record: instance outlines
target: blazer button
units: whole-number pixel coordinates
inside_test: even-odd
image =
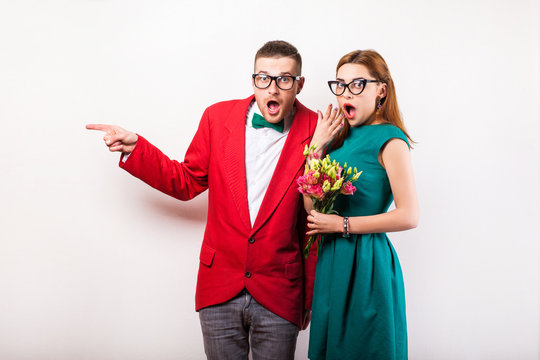
[[[250,237],[248,240],[249,243],[252,244],[256,241],[255,240],[254,237]]]
[[[249,272],[245,272],[245,276],[246,278],[250,278],[251,277],[251,273]]]

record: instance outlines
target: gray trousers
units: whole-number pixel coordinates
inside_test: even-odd
[[[296,346],[296,342],[299,329],[296,325],[272,313],[261,305],[246,291],[242,291],[239,295],[227,302],[201,309],[199,314],[203,336],[205,352],[209,360],[248,360],[248,355],[251,347],[252,360],[293,360]]]

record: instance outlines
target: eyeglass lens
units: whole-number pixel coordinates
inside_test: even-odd
[[[255,86],[258,88],[264,89],[270,86],[273,79],[279,88],[283,90],[287,90],[291,89],[294,83],[294,77],[290,76],[279,76],[275,77],[263,74],[257,74],[254,76]]]
[[[343,83],[339,81],[335,81],[329,82],[331,90],[334,94],[338,96],[343,94],[344,93],[346,88],[348,88],[350,92],[354,95],[357,95],[361,93],[364,89],[366,82],[365,80],[359,79],[360,80],[355,80],[351,82],[348,84]]]

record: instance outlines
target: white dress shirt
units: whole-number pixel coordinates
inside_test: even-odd
[[[252,125],[252,117],[255,112],[262,115],[255,101],[253,101],[247,111],[245,131],[245,166],[248,202],[251,224],[253,226],[265,194],[272,177],[288,134],[291,125],[295,115],[295,106],[291,111],[284,119],[284,131],[281,133],[272,128],[261,128],[255,129]]]

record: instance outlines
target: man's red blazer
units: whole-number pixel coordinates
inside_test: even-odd
[[[120,166],[136,177],[157,189],[180,200],[188,200],[209,189],[208,217],[200,254],[200,261],[196,294],[196,310],[230,300],[245,287],[259,303],[269,310],[301,327],[303,310],[311,308],[315,257],[304,262],[301,251],[304,241],[306,215],[296,181],[303,172],[304,157],[303,152],[305,145],[309,144],[317,123],[317,114],[296,101],[296,114],[274,173],[253,226],[250,222],[246,189],[245,164],[245,123],[248,106],[254,100],[252,96],[246,99],[222,102],[211,106],[204,112],[198,129],[186,153],[184,163],[171,160],[141,136],[134,150],[125,163],[120,162]]]

